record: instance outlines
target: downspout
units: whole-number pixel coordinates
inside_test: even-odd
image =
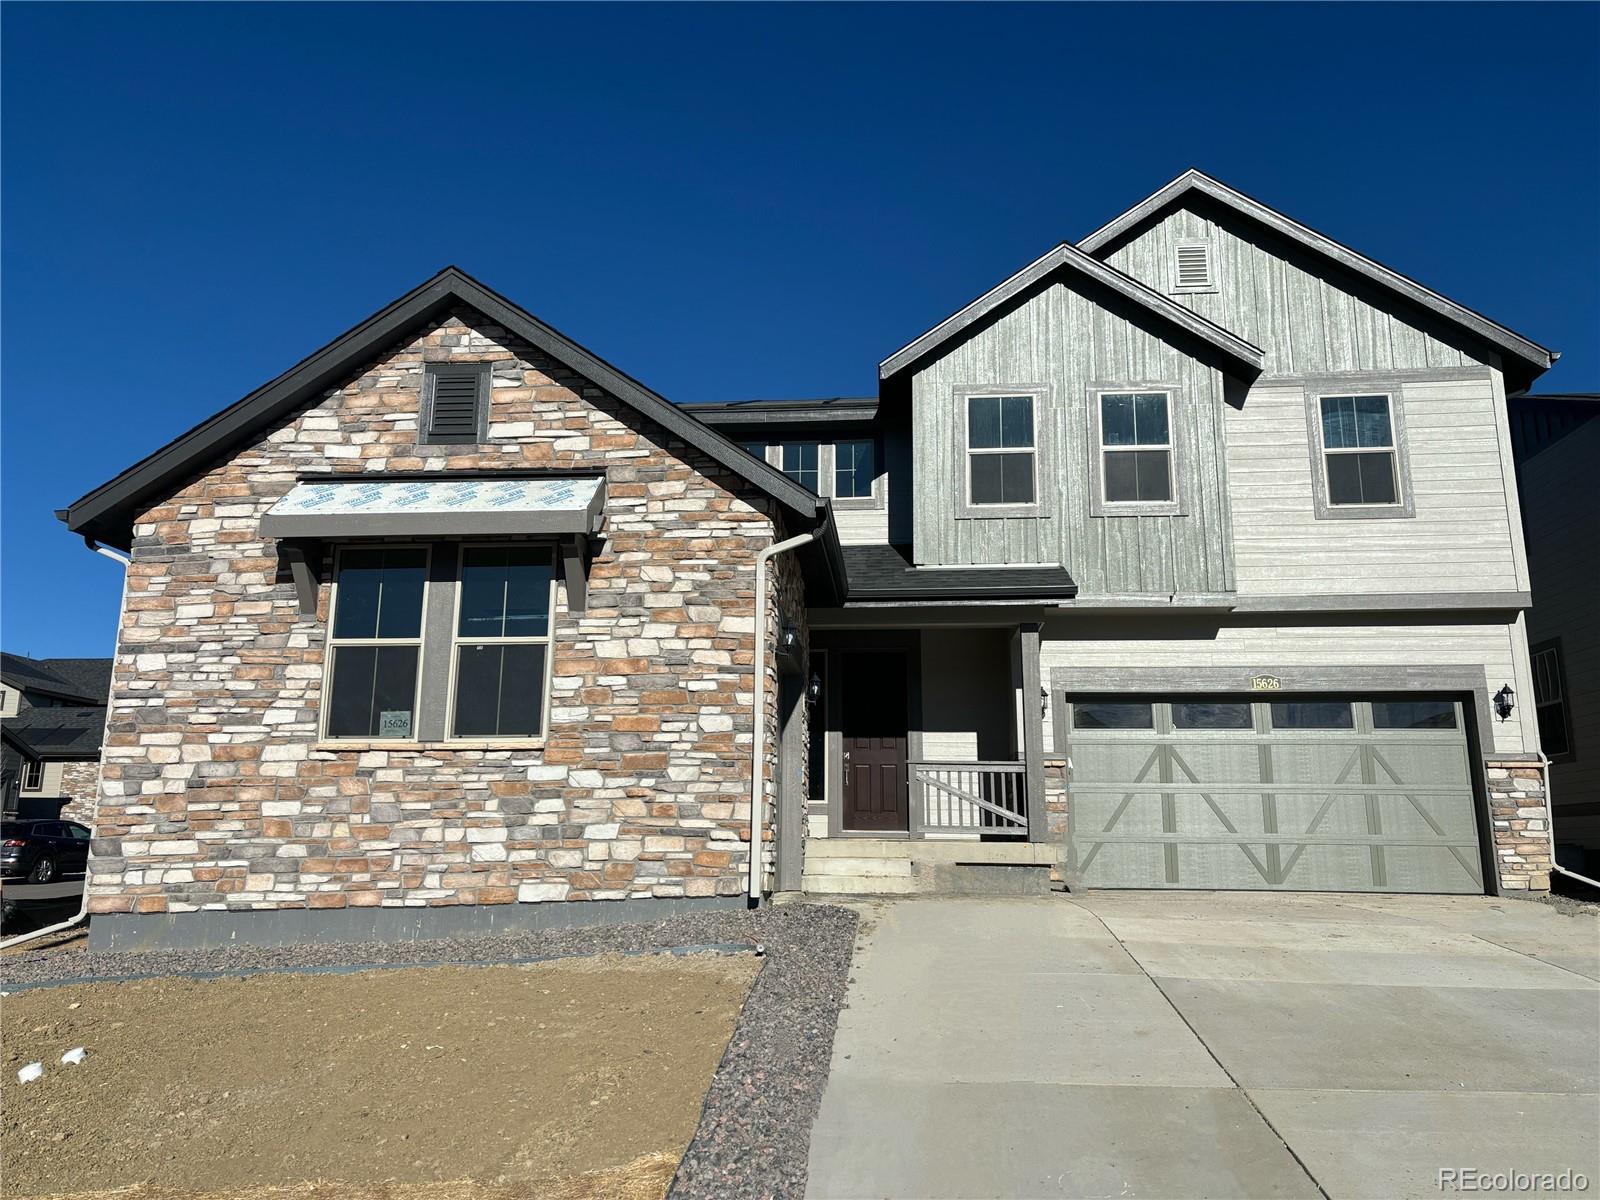
[[[88,896],[90,872],[86,864],[79,910],[71,918],[0,942],[0,949],[8,949],[68,929],[84,920],[88,914]],[[123,569],[122,584],[117,623],[118,641],[120,646],[120,633],[125,612],[127,584],[127,570],[130,560],[85,536],[85,543],[88,548],[117,562]],[[108,696],[107,709],[107,728],[103,730],[101,764],[103,770],[104,752],[111,716],[111,708]],[[98,792],[100,775],[97,771],[97,790],[94,813],[90,815],[91,836],[92,840],[94,819],[98,811]],[[114,650],[113,671],[115,662]]]
[[[1552,871],[1600,890],[1600,882],[1562,867],[1556,861],[1556,843],[1554,838],[1553,823],[1554,806],[1551,779],[1551,762],[1542,749],[1538,752],[1543,768],[1546,815],[1546,825],[1549,843]]]
[[[769,561],[777,555],[816,541],[815,531],[772,544],[758,553],[756,568],[756,595],[753,703],[753,752],[750,797],[751,811],[748,891],[750,907],[759,907],[762,893],[765,742],[766,728],[765,716],[767,619],[767,582]]]

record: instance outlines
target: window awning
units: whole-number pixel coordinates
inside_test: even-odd
[[[262,517],[261,533],[278,538],[294,538],[517,535],[521,534],[594,535],[600,530],[606,493],[603,476],[520,479],[486,478],[460,479],[364,479],[300,482]]]

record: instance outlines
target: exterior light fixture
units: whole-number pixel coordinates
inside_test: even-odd
[[[1514,690],[1507,684],[1502,686],[1493,698],[1495,712],[1501,721],[1508,720],[1514,709]]]
[[[822,692],[822,680],[817,673],[813,672],[808,682],[806,690],[806,699],[808,704],[815,705],[820,699]]]

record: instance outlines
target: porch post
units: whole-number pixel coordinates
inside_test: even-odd
[[[1048,838],[1045,802],[1041,700],[1040,641],[1041,623],[1026,623],[1019,626],[1012,640],[1012,660],[1019,693],[1016,716],[1019,726],[1018,746],[1024,764],[1028,822],[1028,841],[1043,842]]]

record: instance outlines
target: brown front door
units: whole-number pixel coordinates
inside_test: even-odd
[[[842,655],[840,686],[842,694],[841,734],[844,784],[844,827],[853,831],[905,831],[908,826],[908,802],[906,774],[908,717],[907,666],[905,653],[897,651],[860,651]]]

